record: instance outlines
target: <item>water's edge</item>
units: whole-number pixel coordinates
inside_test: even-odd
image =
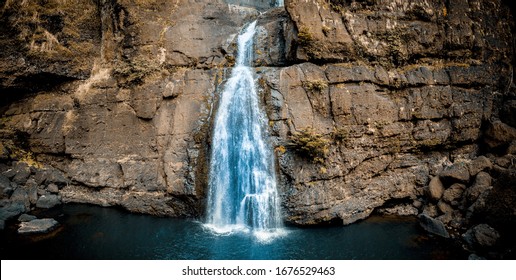
[[[217,235],[206,229],[200,221],[157,217],[131,213],[121,209],[109,208],[83,204],[68,204],[57,208],[34,213],[40,218],[53,216],[61,225],[56,231],[46,234],[23,236],[16,233],[18,222],[10,221],[1,233],[0,254],[2,259],[173,259],[335,259],[339,260],[360,259],[467,259],[467,254],[451,241],[431,236],[419,228],[416,217],[389,217],[373,216],[363,221],[347,226],[319,228],[306,228],[286,227],[287,235],[266,243],[258,241],[252,234],[242,233],[227,235]]]

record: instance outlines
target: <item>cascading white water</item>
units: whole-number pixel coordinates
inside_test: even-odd
[[[254,80],[254,70],[250,67],[253,57],[253,38],[255,33],[256,21],[254,21],[238,36],[238,54],[236,64],[222,94],[215,120],[212,142],[212,148],[209,179],[209,189],[207,209],[207,223],[210,228],[219,233],[229,233],[236,230],[251,230],[259,236],[263,233],[273,233],[282,227],[274,166],[272,149],[268,141],[267,120],[263,111],[260,106]]]

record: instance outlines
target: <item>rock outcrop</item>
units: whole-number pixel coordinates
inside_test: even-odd
[[[373,212],[421,214],[446,226],[453,237],[455,230],[466,232],[465,218],[497,212],[481,203],[488,203],[497,174],[514,168],[514,113],[515,88],[512,84],[514,28],[510,10],[503,1],[480,0],[470,1],[373,1],[295,0],[285,1],[285,7],[268,10],[261,14],[254,8],[271,1],[259,1],[253,5],[239,6],[250,1],[83,0],[71,2],[56,1],[7,1],[0,2],[0,40],[5,47],[0,56],[1,115],[0,126],[0,185],[2,189],[2,220],[10,219],[35,207],[51,207],[60,203],[77,202],[108,206],[119,205],[131,211],[166,216],[203,216],[207,183],[212,117],[217,109],[218,95],[235,60],[235,36],[250,19],[258,19],[254,63],[261,96],[267,111],[275,151],[284,218],[287,222],[299,225],[348,224],[367,217]]]
[[[18,233],[23,234],[36,234],[47,233],[55,229],[59,224],[58,222],[53,219],[47,218],[43,219],[34,219],[30,221],[25,222],[21,222],[20,226],[18,230]]]

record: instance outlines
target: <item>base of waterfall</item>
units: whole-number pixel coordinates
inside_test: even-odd
[[[284,237],[288,235],[288,230],[284,228],[268,229],[258,230],[260,229],[254,229],[247,226],[238,224],[221,226],[212,224],[203,224],[203,227],[209,232],[217,236],[225,236],[241,234],[244,235],[250,235],[254,237],[258,242],[266,244],[272,242],[277,239]]]

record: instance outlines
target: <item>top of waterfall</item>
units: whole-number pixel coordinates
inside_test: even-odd
[[[253,38],[255,33],[257,20],[255,20],[247,26],[243,32],[238,36],[238,55],[237,59],[236,66],[249,66],[252,60],[253,48]]]
[[[284,0],[225,0],[226,3],[235,5],[242,6],[252,7],[256,9],[263,10],[269,9],[275,7],[279,7],[284,6]]]

